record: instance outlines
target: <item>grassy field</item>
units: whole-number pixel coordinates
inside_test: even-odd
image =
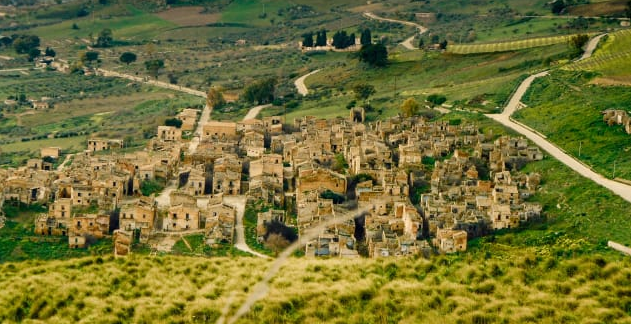
[[[547,57],[562,57],[567,49],[564,43],[545,48],[535,48],[507,53],[491,53],[462,56],[445,53],[414,51],[392,51],[390,57],[391,64],[387,68],[377,69],[367,68],[353,59],[340,63],[330,61],[312,65],[323,70],[304,81],[311,93],[300,101],[298,108],[287,110],[287,118],[290,123],[294,118],[309,115],[327,118],[348,115],[347,105],[354,100],[353,85],[360,83],[367,83],[375,86],[376,92],[369,100],[370,104],[374,109],[368,116],[373,119],[395,115],[399,112],[399,107],[407,97],[413,97],[422,102],[428,95],[436,93],[446,95],[449,103],[459,108],[488,112],[494,111],[503,104],[525,74],[543,68]],[[263,111],[264,115],[283,114],[284,110],[279,108]],[[322,56],[333,55],[329,53]],[[356,105],[362,105],[361,101]]]
[[[446,256],[432,259],[362,260],[331,259],[327,260],[291,259],[273,281],[266,297],[237,323],[285,323],[289,322],[370,323],[629,323],[631,307],[629,288],[631,284],[631,260],[614,254],[583,256],[574,256],[542,254],[532,248],[521,250],[505,248],[487,254]],[[229,316],[233,314],[269,265],[265,261],[253,258],[211,259],[169,256],[152,258],[133,256],[123,259],[96,257],[50,262],[33,261],[3,264],[0,278],[3,288],[0,301],[4,306],[0,311],[0,320],[7,323],[27,321],[67,322],[212,323],[217,321],[225,308]],[[489,243],[480,243],[480,252]]]
[[[567,36],[557,36],[526,39],[517,41],[492,43],[486,44],[480,44],[464,45],[460,44],[448,45],[447,50],[448,52],[456,54],[466,54],[485,53],[500,52],[521,50],[536,47],[546,46],[558,44],[567,44],[572,35]]]
[[[631,101],[631,88],[618,86],[604,87],[589,84],[594,75],[588,72],[566,72],[558,71],[545,78],[537,79],[530,88],[523,100],[529,107],[516,112],[515,118],[536,129],[547,136],[549,140],[563,148],[572,155],[578,157],[580,148],[580,160],[593,167],[597,172],[609,177],[613,176],[614,162],[616,166],[616,177],[631,179],[631,156],[628,152],[631,148],[631,136],[625,133],[622,126],[607,126],[603,121],[600,112],[606,109],[626,109],[625,102]]]
[[[69,20],[65,20],[56,24],[35,28],[29,31],[49,41],[51,40],[80,39],[89,39],[91,35],[96,38],[101,30],[105,28],[111,29],[114,33],[114,38],[121,38],[125,40],[140,41],[150,40],[160,33],[177,27],[177,25],[154,15],[135,8],[128,4],[119,14],[106,19],[100,18],[95,20],[91,17],[76,18]],[[76,23],[79,29],[73,29],[72,25]]]

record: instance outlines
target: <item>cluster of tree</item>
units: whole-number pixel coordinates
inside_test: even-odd
[[[574,35],[570,40],[570,43],[573,48],[578,51],[582,51],[582,47],[589,41],[589,36],[585,34]]]
[[[169,118],[164,121],[165,126],[172,126],[177,128],[181,128],[183,121],[177,118]]]
[[[551,12],[554,14],[558,15],[562,14],[566,11],[567,7],[573,6],[579,4],[585,3],[589,3],[589,1],[579,0],[556,0],[551,3]]]
[[[427,101],[432,104],[432,107],[436,106],[441,105],[447,101],[446,96],[439,94],[432,94],[427,97]]]
[[[551,8],[552,13],[555,14],[559,15],[560,14],[565,10],[566,6],[566,5],[565,1],[561,0],[557,0],[552,3]]]
[[[403,103],[400,108],[401,112],[404,117],[409,117],[413,116],[418,115],[421,109],[421,105],[413,98],[407,98]],[[439,94],[433,94],[428,96],[426,100],[430,103],[432,107],[440,105],[447,101],[446,96]]]
[[[265,245],[276,253],[288,246],[291,243],[298,239],[298,237],[294,230],[281,222],[277,220],[273,220],[270,222],[266,222],[265,225],[266,230],[266,234],[264,235]]]
[[[629,1],[628,0],[627,5],[625,9],[625,15],[626,17],[631,19],[631,1]]]
[[[349,35],[344,31],[339,31],[334,34],[332,42],[333,47],[337,49],[344,49],[349,47],[355,45],[355,35],[356,34],[352,33]]]
[[[375,94],[376,91],[374,86],[369,84],[361,83],[354,85],[352,89],[355,94],[355,98],[358,100],[367,100],[371,95]]]
[[[343,203],[346,199],[347,198],[343,195],[338,194],[328,189],[326,190],[320,194],[320,198],[333,200],[334,205],[335,204],[339,204]]]
[[[2,43],[6,46],[12,45],[15,50],[17,54],[27,54],[30,61],[41,54],[41,53],[38,47],[40,46],[40,38],[35,35],[13,35],[8,39],[3,37]]]
[[[160,69],[164,68],[164,61],[160,59],[154,59],[150,60],[144,61],[145,67],[150,74],[156,79],[157,79],[160,71]]]
[[[95,47],[99,47],[103,48],[112,46],[113,44],[113,35],[111,29],[107,28],[106,28],[102,30],[101,30],[94,45]]]
[[[215,87],[210,87],[208,91],[207,96],[206,103],[214,109],[217,109],[223,107],[226,103],[226,101],[223,95],[221,88]]]
[[[243,97],[246,101],[252,103],[265,104],[270,103],[274,100],[275,94],[275,88],[278,81],[274,78],[267,78],[254,83],[245,88],[244,92]]]
[[[326,30],[322,30],[317,32],[316,33],[315,43],[313,38],[315,33],[311,32],[310,32],[303,34],[303,40],[302,45],[305,47],[315,47],[326,46],[327,44],[327,39]]]
[[[372,67],[382,67],[387,65],[388,61],[388,53],[386,47],[382,44],[366,44],[368,45],[363,45],[359,52],[358,57],[360,62],[366,63]]]

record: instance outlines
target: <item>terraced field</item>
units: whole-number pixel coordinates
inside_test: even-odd
[[[564,35],[562,36],[557,36],[537,38],[506,42],[502,42],[483,44],[461,45],[462,44],[452,45],[448,45],[447,52],[455,54],[468,54],[487,53],[511,51],[526,49],[530,48],[546,46],[564,43],[568,42],[570,38],[575,35]]]

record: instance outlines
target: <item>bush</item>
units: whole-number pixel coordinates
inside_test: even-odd
[[[158,180],[154,180],[148,179],[150,180],[145,180],[141,182],[140,189],[143,195],[146,196],[150,196],[150,195],[161,191],[164,189],[164,185],[160,182]]]

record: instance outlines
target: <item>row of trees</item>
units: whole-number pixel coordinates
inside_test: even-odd
[[[314,33],[310,32],[303,34],[303,38],[302,45],[305,47],[315,47],[326,46],[327,44],[327,39],[326,30],[323,30],[316,32],[315,37],[315,43],[313,37],[314,37]]]
[[[307,47],[314,47],[327,46],[327,37],[326,30],[322,30],[315,33],[315,42],[314,39],[314,32],[309,32],[302,35],[303,37],[302,46]],[[343,49],[356,44],[356,37],[354,33],[349,34],[345,31],[342,30],[335,33],[332,40],[332,44],[335,48],[339,49]],[[372,44],[372,37],[370,29],[362,29],[360,37],[360,44],[365,45]]]

